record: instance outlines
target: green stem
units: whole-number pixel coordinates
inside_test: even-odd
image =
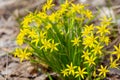
[[[77,46],[75,46],[75,52],[73,58],[73,65],[75,63],[75,59],[77,52]]]
[[[79,75],[79,80],[81,80],[80,76]]]

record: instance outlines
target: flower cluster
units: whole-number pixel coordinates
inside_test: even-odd
[[[118,60],[120,59],[120,55],[119,53],[120,47],[114,46],[116,51],[112,52],[110,55],[109,65],[104,65],[100,64],[101,61],[105,54],[105,50],[104,48],[106,45],[107,47],[110,42],[109,34],[110,34],[110,28],[111,20],[113,19],[106,17],[108,16],[101,17],[99,20],[100,24],[96,24],[92,23],[92,21],[95,17],[93,13],[88,8],[87,10],[88,5],[84,4],[75,4],[70,1],[66,0],[64,4],[61,4],[57,10],[53,7],[56,5],[52,3],[52,0],[47,0],[47,3],[45,4],[40,12],[31,13],[25,17],[21,24],[21,28],[16,40],[17,44],[21,46],[25,43],[33,50],[29,50],[29,48],[26,48],[25,50],[17,48],[14,53],[15,56],[19,57],[22,61],[25,59],[33,60],[39,64],[43,62],[48,65],[51,69],[59,74],[63,80],[80,80],[86,78],[90,79],[93,77],[96,79],[99,75],[100,79],[106,77],[106,73],[109,72],[109,68],[117,68],[118,64]],[[117,59],[113,58],[113,55],[117,55]]]
[[[86,68],[81,69],[81,67],[79,66],[73,66],[72,62],[70,65],[67,65],[67,69],[63,70],[62,70],[61,74],[62,72],[64,76],[73,75],[73,76],[76,75],[75,77],[80,77],[81,76],[84,80],[84,74],[87,74],[86,70],[85,72]],[[74,70],[77,68],[77,71]]]
[[[80,76],[83,80],[85,78],[83,77],[87,74],[89,74],[89,72],[87,72],[86,68],[81,69],[81,67],[79,66],[73,66],[72,62],[71,64],[66,66],[68,67],[60,72],[62,73],[64,77],[67,76],[71,75],[74,76],[76,77],[74,78],[79,77],[80,79]],[[102,68],[98,69],[99,73],[100,71],[99,76],[103,75],[105,77],[107,72],[109,72],[109,70],[107,70],[107,66],[103,67],[103,65],[99,66]],[[95,78],[96,76],[95,77],[96,73],[96,72],[94,70],[93,75]],[[77,69],[76,70],[76,68],[77,68]]]

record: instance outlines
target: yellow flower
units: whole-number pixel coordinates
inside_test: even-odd
[[[102,46],[98,43],[99,44],[94,45],[93,48],[92,52],[94,52],[94,54],[102,54],[101,49],[104,47]]]
[[[31,31],[31,36],[33,39],[32,38],[31,43],[35,43],[35,46],[37,46],[40,40],[44,39],[46,36],[46,32],[42,31],[41,30],[39,35],[38,35],[33,31]],[[33,34],[32,35],[32,33],[33,33]]]
[[[83,80],[84,78],[84,74],[86,74],[88,73],[84,70],[87,68],[80,69],[82,68],[78,67],[78,71],[75,72],[76,76],[74,77],[78,77],[81,76],[82,78]]]
[[[15,58],[16,57],[20,55],[19,50],[19,48],[16,48],[13,54],[14,54]]]
[[[81,12],[81,10],[84,9],[85,6],[82,4],[72,4],[72,12],[82,13]]]
[[[102,25],[104,25],[109,26],[111,23],[112,18],[108,18],[105,16],[100,19]]]
[[[20,29],[20,33],[21,33],[25,35],[29,34],[27,33],[30,32],[29,28],[22,28],[24,29]]]
[[[91,35],[87,36],[84,38],[83,39],[83,45],[85,45],[85,48],[90,47],[90,48],[94,46],[96,42],[97,44],[98,42],[96,39],[99,37],[95,37],[92,32]]]
[[[117,56],[118,61],[120,58],[120,45],[119,43],[119,47],[115,46],[114,47],[116,51],[115,51],[111,54],[116,54]]]
[[[28,28],[29,24],[33,21],[34,15],[33,17],[33,13],[31,13],[25,17],[24,18],[24,19],[21,24],[22,24],[24,28]]]
[[[88,60],[83,63],[88,63],[90,65],[88,66],[95,65],[95,61],[96,57],[92,56],[85,59]]]
[[[108,29],[106,25],[100,25],[102,26],[97,26],[98,31],[96,32],[101,34],[100,35],[100,36],[104,36],[106,33],[110,34],[109,27]]]
[[[65,70],[61,70],[61,74],[62,73],[64,77],[67,76],[68,76],[68,70],[64,69]]]
[[[110,38],[106,36],[104,39],[105,44],[108,45],[110,42]]]
[[[89,19],[91,19],[93,16],[91,11],[87,9],[85,12],[85,16]]]
[[[82,57],[86,58],[85,59],[89,58],[89,54],[91,53],[88,52],[88,48],[87,51],[83,51],[83,53]]]
[[[84,32],[83,30],[82,35],[83,37],[89,35],[94,29],[93,24],[89,25],[91,26],[85,25]]]
[[[62,16],[68,10],[64,7],[63,8],[60,8],[60,10],[58,10],[56,13],[58,14],[59,16]],[[63,5],[64,6],[64,5]]]
[[[79,4],[74,5],[76,4],[72,4],[72,12],[80,12],[79,5]]]
[[[67,9],[71,3],[71,1],[66,0],[64,4],[61,4],[61,8],[63,9]]]
[[[107,36],[102,35],[104,36],[99,37],[100,41],[105,43],[107,46],[110,42],[110,38]]]
[[[49,23],[46,27],[47,31],[48,30],[53,27],[52,26],[52,25]]]
[[[113,58],[114,57],[110,56],[110,68],[118,68],[119,63],[118,65],[117,62],[119,60],[114,60],[113,62]]]
[[[35,43],[35,46],[37,46],[39,42],[39,36],[37,35],[35,35],[33,39],[32,38],[31,43]]]
[[[89,25],[85,25],[85,27],[86,27],[88,31],[93,31],[94,29],[94,25],[92,24],[88,26]]]
[[[67,65],[67,69],[65,70],[68,70],[70,76],[71,73],[74,77],[75,73],[74,68],[75,70],[77,66],[73,66],[72,62],[70,65]]]
[[[40,40],[41,40],[45,38],[46,38],[46,36],[47,32],[43,31],[40,31]]]
[[[29,58],[29,57],[33,54],[27,51],[28,49],[28,48],[27,46],[24,50],[20,48],[17,48],[15,52],[14,51],[14,55],[20,58],[20,62],[22,62],[24,59],[28,60]]]
[[[21,46],[23,44],[24,38],[24,33],[19,33],[16,39],[16,43]]]
[[[54,41],[53,39],[51,44],[50,42],[50,50],[51,48],[50,52],[53,52],[53,50],[59,51],[58,50],[56,46],[60,44],[58,43],[54,43]]]
[[[52,4],[53,0],[47,0],[47,2],[43,7],[43,11],[45,12],[47,10],[52,9],[50,8],[56,5]]]
[[[94,70],[92,75],[94,76],[92,77],[96,77],[97,76],[96,71],[97,70]]]
[[[38,18],[37,13],[36,15],[33,22],[34,22],[34,26],[38,27],[39,28],[42,24],[43,23],[41,19]]]
[[[44,48],[46,52],[48,48],[49,50],[50,46],[50,40],[52,39],[46,40],[47,39],[42,39],[41,42],[43,44],[40,49],[43,49]]]
[[[71,40],[72,43],[73,41],[73,46],[76,46],[74,45],[79,46],[79,42],[82,41],[78,39],[81,37],[77,37],[77,39],[75,36],[74,40]]]
[[[34,29],[30,30],[32,31],[29,30],[28,35],[29,33],[28,38],[32,38],[32,39],[36,37],[37,34],[36,33]]]
[[[106,69],[107,67],[108,66],[103,67],[103,65],[101,65],[101,69],[98,69],[99,73],[100,71],[99,76],[104,75],[102,76],[106,77],[106,73],[110,71]]]
[[[48,17],[46,13],[44,12],[40,12],[35,16],[39,18],[38,19],[44,20]]]
[[[58,22],[57,21],[55,21],[59,19],[55,19],[59,16],[55,13],[51,13],[53,14],[49,15],[49,17],[48,17],[50,21],[54,23],[54,22]]]
[[[20,32],[17,36],[16,40],[17,44],[21,46],[22,45],[24,41],[24,37],[27,35],[30,30],[25,28],[21,29],[20,28]]]

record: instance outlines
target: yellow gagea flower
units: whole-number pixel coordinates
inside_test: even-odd
[[[84,70],[86,70],[86,68],[80,69],[82,68],[78,67],[78,71],[74,72],[76,73],[76,75],[75,77],[79,77],[79,76],[83,78],[81,79],[84,79],[84,75],[88,73]]]
[[[53,3],[52,5],[53,0],[47,0],[47,3],[42,7],[44,8],[42,8],[44,12],[47,10],[51,9],[54,5]]]
[[[28,49],[28,47],[24,48],[26,49],[16,48],[16,49],[14,53],[14,55],[20,58],[20,62],[22,62],[24,60],[28,60],[32,54],[31,52],[27,51]]]
[[[67,63],[67,68],[66,71],[67,69],[70,76],[70,74],[74,76],[75,74],[75,70],[77,67],[78,66],[73,66],[73,64],[72,62],[69,66]]]
[[[74,40],[71,40],[72,43],[73,41],[73,46],[79,46],[80,38],[81,37],[77,37],[77,39],[75,36]]]
[[[108,70],[106,65],[104,68],[102,64],[100,67],[102,68],[98,69],[99,73],[100,71],[99,76],[104,75],[102,76],[106,77],[106,73],[110,71]]]

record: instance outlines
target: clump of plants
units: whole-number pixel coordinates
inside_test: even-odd
[[[84,80],[86,79],[91,80],[104,79],[109,71],[110,68],[116,68],[120,64],[116,62],[120,59],[120,44],[119,47],[115,46],[115,51],[110,52],[109,55],[110,55],[109,60],[109,64],[101,64],[101,62],[106,53],[104,52],[106,51],[104,47],[108,45],[110,43],[110,39],[108,35],[110,35],[110,29],[111,21],[112,19],[105,16],[100,18],[99,20],[99,24],[97,24],[91,23],[96,16],[88,9],[88,5],[84,4],[75,4],[70,1],[66,0],[64,4],[61,4],[57,10],[55,10],[54,6],[56,5],[52,3],[52,0],[47,0],[47,1],[40,12],[31,13],[27,15],[21,23],[20,33],[18,35],[16,41],[19,46],[22,46],[23,44],[27,44],[26,48],[16,48],[14,52],[14,56],[16,56],[20,58],[20,63],[24,60],[29,60],[38,64],[43,63],[47,64],[52,70],[53,71],[59,74],[61,79],[64,80]],[[115,57],[114,59],[113,55],[117,55],[116,59]]]

